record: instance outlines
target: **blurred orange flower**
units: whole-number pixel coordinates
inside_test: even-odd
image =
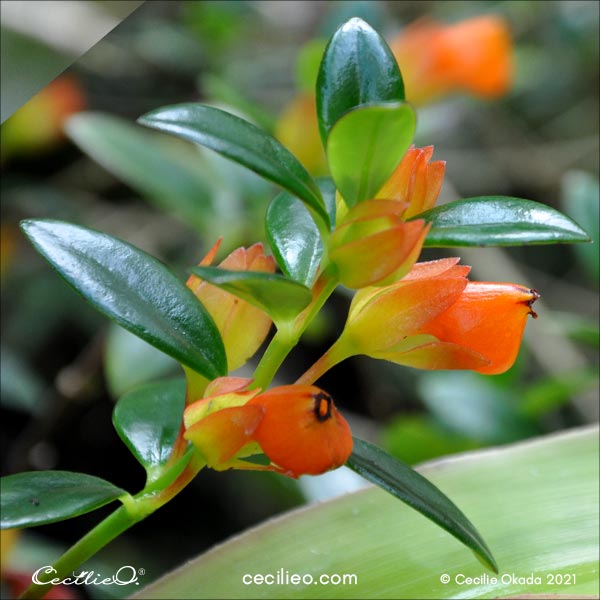
[[[509,90],[512,80],[512,40],[507,23],[500,17],[492,15],[473,17],[450,26],[426,19],[415,22],[399,33],[390,43],[390,47],[396,58],[404,80],[407,100],[412,103],[419,104],[434,100],[443,95],[456,92],[467,92],[487,98],[500,96]]]

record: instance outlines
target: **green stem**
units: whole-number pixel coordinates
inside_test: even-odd
[[[344,342],[341,336],[318,361],[312,365],[307,371],[296,380],[295,384],[311,385],[320,378],[323,374],[336,365],[352,355],[347,346]]]
[[[254,377],[251,389],[259,388],[264,390],[268,387],[279,368],[289,353],[296,345],[300,337],[323,306],[337,285],[337,279],[328,271],[324,271],[315,284],[313,292],[313,302],[295,319],[293,323],[280,325],[259,363],[254,373]]]
[[[134,497],[129,496],[122,498],[123,504],[78,541],[55,562],[50,572],[46,571],[38,577],[39,583],[34,583],[22,594],[21,599],[37,599],[42,598],[53,584],[49,583],[40,583],[44,580],[60,580],[73,577],[76,569],[119,535],[151,514],[178,494],[195,476],[205,464],[198,454],[193,454],[188,464],[170,486],[158,492],[149,492],[146,488]]]

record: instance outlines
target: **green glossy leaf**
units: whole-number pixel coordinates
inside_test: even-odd
[[[288,277],[306,286],[311,287],[318,269],[323,252],[323,248],[319,232],[310,214],[303,204],[287,192],[282,192],[270,203],[266,215],[266,232],[272,252],[283,272]]]
[[[568,217],[553,208],[537,202],[512,197],[496,196],[470,198],[448,203],[415,216],[414,218],[422,218],[431,223],[432,227],[425,241],[425,246],[434,247],[475,246],[507,246],[531,244],[542,244],[587,242],[591,239],[580,226]]]
[[[413,140],[416,127],[416,117],[412,108],[406,103],[391,103],[386,105],[363,106],[352,110],[343,115],[335,124],[331,130],[327,142],[327,157],[332,176],[346,203],[350,207],[365,199],[373,198],[392,173]]]
[[[175,379],[144,385],[122,396],[117,403],[113,412],[113,424],[120,437],[148,473],[148,477],[151,481],[154,475],[169,457],[181,425],[185,399],[186,379]]]
[[[397,63],[391,51],[381,36],[364,21],[359,18],[352,18],[339,27],[328,43],[321,63],[317,80],[317,112],[321,137],[325,148],[327,139],[334,124],[349,110],[365,104],[405,101],[404,87]]]
[[[239,297],[267,313],[276,324],[289,321],[295,318],[312,300],[312,294],[308,287],[277,274],[243,271],[238,272],[216,267],[194,267],[190,270],[196,275],[216,286]]]
[[[85,152],[110,172],[153,201],[161,209],[174,214],[200,231],[207,231],[214,217],[213,192],[207,182],[207,175],[201,168],[199,157],[190,155],[189,148],[179,148],[185,143],[147,130],[120,118],[105,114],[88,112],[76,114],[67,121],[65,128],[67,135]]]
[[[434,485],[412,468],[391,456],[373,444],[354,438],[354,449],[347,463],[349,467],[365,478],[398,498],[450,533],[473,551],[483,564],[496,572],[498,571],[495,559],[480,534],[457,506]]]
[[[419,472],[450,496],[478,526],[499,561],[500,577],[488,572],[453,538],[376,486],[296,510],[243,533],[198,557],[137,593],[135,598],[280,598],[287,599],[338,598],[443,599],[458,598],[489,599],[537,594],[555,597],[562,594],[578,598],[597,595],[599,538],[598,428],[593,427],[492,449],[473,452],[420,466]],[[354,574],[356,582],[336,585],[246,584],[241,578],[247,574],[276,574],[311,574],[316,581],[321,575]],[[455,579],[458,575],[479,579],[470,583]],[[525,581],[532,575],[540,578],[539,584]],[[556,574],[562,577],[563,585],[556,585]],[[441,580],[442,575],[448,575],[448,584]]]
[[[317,185],[295,156],[274,138],[256,126],[236,116],[217,108],[200,104],[190,103],[159,108],[139,118],[138,122],[149,127],[168,132],[193,142],[207,147],[249,168],[268,180],[274,182],[298,197],[328,225],[328,217]]]
[[[187,366],[211,379],[226,374],[227,370],[225,350],[219,333],[211,317],[190,290],[158,260],[129,244],[100,232],[61,221],[47,220],[25,220],[20,226],[36,248],[71,286],[100,311],[123,327]]]
[[[1,479],[1,528],[28,527],[51,523],[71,518],[90,512],[127,494],[127,492],[102,479],[87,474],[64,471],[37,471],[10,475]]]

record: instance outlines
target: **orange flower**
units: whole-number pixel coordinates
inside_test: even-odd
[[[409,205],[402,218],[408,219],[433,207],[437,200],[442,186],[445,170],[445,161],[439,161],[429,162],[433,155],[434,147],[417,148],[411,146],[391,176],[377,194],[377,198],[386,198],[405,202]]]
[[[216,393],[188,406],[184,412],[185,438],[191,441],[203,456],[209,466],[217,470],[235,469],[270,470],[295,478],[304,474],[316,475],[343,465],[352,451],[352,438],[349,426],[337,410],[330,396],[315,386],[289,385],[275,388],[262,394],[258,390],[246,391],[249,380],[222,378],[212,383],[206,394]],[[243,459],[262,454],[271,462],[265,465]]]
[[[468,19],[452,25],[445,25],[429,20],[418,21],[406,28],[389,44],[398,62],[405,84],[407,100],[416,104],[421,104],[448,93],[464,91],[488,98],[499,96],[507,92],[512,81],[512,43],[508,26],[502,18],[490,15]]]
[[[252,399],[247,405],[264,408],[264,416],[255,432],[254,437],[270,460],[286,475],[294,477],[304,474],[317,475],[343,465],[351,454],[353,445],[351,431],[346,421],[337,410],[330,395],[315,386],[289,385],[272,389]]]
[[[429,227],[423,219],[404,223],[404,216],[408,206],[405,202],[375,199],[359,203],[350,210],[330,237],[329,256],[331,263],[335,265],[340,282],[351,288],[361,288],[372,285],[385,285],[402,277],[407,273],[418,258]]]
[[[187,281],[187,285],[202,303],[212,316],[223,339],[227,357],[229,371],[233,371],[243,365],[258,349],[268,334],[272,321],[264,312],[233,295],[203,281],[193,274]],[[258,243],[248,248],[239,248],[235,250],[218,265],[222,268],[238,271],[255,271],[272,273],[276,270],[273,257],[265,255],[263,245]],[[199,265],[206,266],[212,263],[221,242],[220,239]]]
[[[365,288],[355,294],[344,331],[336,343],[298,382],[305,383],[316,380],[322,373],[349,356],[361,354],[421,369],[469,369],[488,374],[502,373],[512,366],[517,356],[528,315],[536,316],[531,306],[539,297],[539,292],[515,284],[468,282],[467,277],[470,267],[458,265],[459,258],[449,258],[416,264],[406,277],[392,285],[381,288]]]

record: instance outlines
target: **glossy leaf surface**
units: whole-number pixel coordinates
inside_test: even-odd
[[[51,523],[75,517],[94,510],[128,493],[127,492],[102,479],[87,474],[64,471],[36,471],[10,475],[1,479],[1,529],[27,527]]]
[[[332,127],[349,110],[365,104],[405,101],[404,86],[396,60],[383,38],[363,20],[355,17],[347,21],[334,33],[327,46],[321,63],[317,80],[317,112],[321,137],[325,147]]]
[[[328,217],[317,185],[299,161],[281,143],[258,127],[236,116],[217,108],[200,104],[189,103],[159,108],[137,119],[142,124],[163,131],[168,132],[211,149],[247,167],[270,181],[274,182],[298,197],[328,225]]]
[[[308,288],[297,282],[276,274],[242,271],[238,272],[216,267],[193,267],[192,272],[201,278],[214,285],[239,297],[269,314],[275,323],[292,320],[312,301],[312,294]]]
[[[46,220],[28,220],[22,222],[22,229],[37,249],[69,284],[101,312],[144,340],[194,370],[211,379],[227,373],[225,350],[220,335],[211,317],[190,290],[158,260],[137,248],[106,234],[80,226],[60,221]]]
[[[469,246],[512,246],[516,245],[585,242],[589,241],[589,236],[580,226],[567,216],[548,206],[534,201],[511,197],[496,196],[470,198],[448,203],[415,216],[414,218],[422,218],[431,223],[432,227],[425,241],[425,246],[436,247]]]
[[[391,456],[376,446],[355,437],[353,453],[346,464],[359,474],[401,500],[443,528],[471,549],[487,567],[497,572],[497,565],[488,547],[476,529],[458,507],[434,485],[412,468]]]
[[[113,424],[120,437],[151,477],[153,471],[164,464],[169,457],[180,427],[185,403],[185,392],[186,386],[184,378],[147,384],[129,392],[120,398],[115,407],[113,414]]]
[[[337,121],[331,130],[327,143],[327,156],[332,176],[346,203],[350,208],[362,200],[373,198],[392,173],[413,140],[416,126],[416,118],[413,109],[406,103],[392,103],[385,105],[365,106],[349,111]]]

